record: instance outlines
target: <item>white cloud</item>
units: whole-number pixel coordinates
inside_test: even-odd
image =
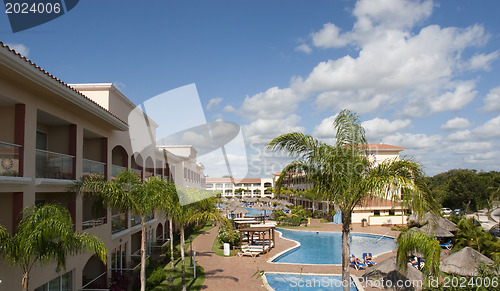
[[[363,0],[357,2],[353,13],[358,19],[354,27],[358,30],[365,31],[373,29],[376,26],[386,28],[406,28],[411,27],[417,23],[429,17],[432,12],[433,4],[431,0],[421,1],[413,1],[405,0],[401,1],[397,0]]]
[[[500,52],[499,50],[496,51],[489,54],[477,54],[472,57],[467,64],[469,69],[474,70],[484,70],[488,71],[491,70],[491,63],[495,60],[499,58]]]
[[[4,44],[6,45],[12,49],[13,49],[17,52],[21,54],[22,56],[27,57],[28,57],[30,50],[30,48],[29,48],[23,44],[9,43]]]
[[[476,88],[474,82],[469,81],[458,84],[454,92],[447,92],[430,102],[430,108],[433,113],[435,113],[452,110],[457,110],[461,109],[474,99],[477,94],[477,91],[472,91]]]
[[[465,118],[456,117],[456,118],[448,120],[446,123],[446,124],[441,125],[441,129],[446,130],[448,130],[463,129],[471,126],[471,124],[469,120]]]
[[[223,112],[228,112],[233,113],[238,111],[234,108],[234,107],[230,105],[226,105],[223,110]]]
[[[384,143],[405,147],[410,150],[425,150],[427,151],[432,150],[434,151],[441,147],[442,137],[439,135],[414,134],[407,133],[398,133],[385,137],[383,140]]]
[[[473,129],[473,133],[479,138],[483,139],[490,138],[499,138],[500,136],[500,115],[496,117],[489,120],[485,123],[483,125],[476,127],[478,128]]]
[[[336,48],[345,46],[349,41],[349,35],[340,35],[340,30],[335,24],[331,23],[326,23],[320,31],[311,34],[312,42],[314,46],[322,48]]]
[[[271,87],[267,91],[259,93],[251,97],[246,97],[240,109],[244,117],[251,120],[260,119],[282,118],[291,114],[297,109],[298,102],[304,99],[304,97],[298,94],[290,88],[281,89],[277,87]]]
[[[448,136],[448,140],[455,141],[461,141],[470,140],[472,137],[472,132],[469,130],[461,130],[463,131],[458,131],[449,135]]]
[[[500,86],[494,88],[490,90],[486,97],[483,99],[484,105],[483,110],[485,111],[496,112],[500,111]]]
[[[375,118],[361,123],[364,128],[365,128],[366,136],[369,142],[372,141],[377,141],[386,136],[394,133],[404,128],[408,127],[411,123],[411,119],[399,120],[393,120],[392,122],[386,119]]]
[[[490,162],[496,163],[496,161],[500,155],[500,151],[488,151],[486,152],[485,152],[474,154],[466,158],[465,161],[468,163],[473,163],[478,164],[480,163],[482,167],[483,166],[489,162],[492,163]],[[498,165],[495,167],[498,168]]]
[[[207,110],[213,110],[215,106],[216,106],[224,99],[220,97],[216,97],[218,98],[214,98],[210,99],[210,100],[206,107]]]
[[[312,52],[312,50],[310,46],[304,43],[300,45],[295,48],[296,51],[300,51],[305,53],[309,53],[308,54]]]
[[[243,132],[246,141],[253,143],[266,143],[270,142],[273,138],[277,137],[282,134],[292,132],[304,132],[305,128],[297,125],[301,119],[298,115],[293,114],[283,119],[258,119],[252,122],[248,125],[243,126]]]
[[[468,153],[475,153],[493,148],[493,144],[490,142],[467,141],[467,142],[454,143],[449,147],[453,152],[461,154]]]
[[[336,133],[335,129],[333,125],[334,121],[336,118],[338,114],[337,114],[324,119],[323,119],[319,125],[315,126],[314,130],[312,135],[318,138],[331,138],[335,137]]]

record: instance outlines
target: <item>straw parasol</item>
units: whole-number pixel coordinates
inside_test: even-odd
[[[288,207],[281,204],[277,205],[275,209],[284,210],[289,210],[289,208]]]
[[[439,226],[451,232],[454,232],[459,230],[456,224],[449,220],[445,218],[441,217],[440,218],[438,221]]]
[[[454,235],[450,232],[439,225],[432,222],[430,222],[425,225],[419,228],[418,230],[423,232],[428,235],[432,235],[436,237],[445,238],[450,237],[454,237]]]
[[[262,197],[258,199],[262,202],[269,202],[272,200],[268,197]]]
[[[265,205],[260,207],[259,206],[258,210],[263,211],[264,211],[264,221],[265,223],[265,219],[267,215],[266,216],[266,211],[273,211],[274,209],[275,208]]]
[[[247,213],[249,213],[249,211],[241,207],[237,207],[233,212],[233,214],[243,214],[243,215]]]
[[[277,203],[285,206],[291,206],[294,204],[286,200],[278,200]]]
[[[442,260],[440,266],[440,271],[450,274],[457,274],[463,276],[479,276],[478,269],[483,261],[485,263],[489,265],[493,264],[493,260],[492,260],[470,247],[464,247],[463,249],[455,253],[451,254],[447,257]]]
[[[396,257],[394,256],[377,264],[372,267],[368,268],[362,276],[363,278],[373,280],[380,280],[382,277],[384,283],[387,287],[392,286],[394,289],[397,285],[398,280],[403,280],[404,283],[407,280],[415,282],[422,282],[423,278],[422,273],[408,263],[406,274],[401,273],[401,271],[397,270],[396,261]],[[414,290],[421,289],[420,286],[415,286],[418,288],[402,288],[408,290]],[[389,280],[392,283],[388,283]]]

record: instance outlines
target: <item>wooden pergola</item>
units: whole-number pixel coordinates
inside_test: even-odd
[[[244,236],[249,245],[252,249],[261,251],[261,253],[264,253],[274,247],[275,247],[275,226],[264,226],[260,227],[248,227],[240,229],[240,246],[243,241]],[[255,237],[258,235],[258,238]]]

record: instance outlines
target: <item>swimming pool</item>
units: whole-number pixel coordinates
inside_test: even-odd
[[[270,287],[276,291],[301,290],[334,290],[339,291],[343,290],[341,276],[323,275],[307,275],[276,273],[266,273],[265,277]],[[357,289],[352,280],[351,279],[350,286],[350,290],[356,291]]]
[[[277,263],[312,264],[342,264],[342,244],[341,233],[335,232],[294,231],[282,229],[276,229],[281,232],[284,238],[291,239],[300,243],[300,247],[291,250],[275,258],[272,262]],[[372,256],[391,251],[396,248],[396,244],[393,238],[385,237],[378,235],[351,233],[351,253],[357,257],[361,258],[363,253],[372,253]]]

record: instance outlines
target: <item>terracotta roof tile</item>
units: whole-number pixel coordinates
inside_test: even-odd
[[[11,52],[16,55],[21,59],[27,62],[35,68],[39,70],[45,74],[58,82],[64,86],[70,89],[80,95],[84,98],[91,102],[95,105],[101,109],[105,111],[125,124],[128,125],[128,123],[110,111],[100,105],[93,100],[86,96],[58,78],[54,76],[30,60],[3,43],[4,42],[0,41],[0,46],[1,46],[7,49]]]

